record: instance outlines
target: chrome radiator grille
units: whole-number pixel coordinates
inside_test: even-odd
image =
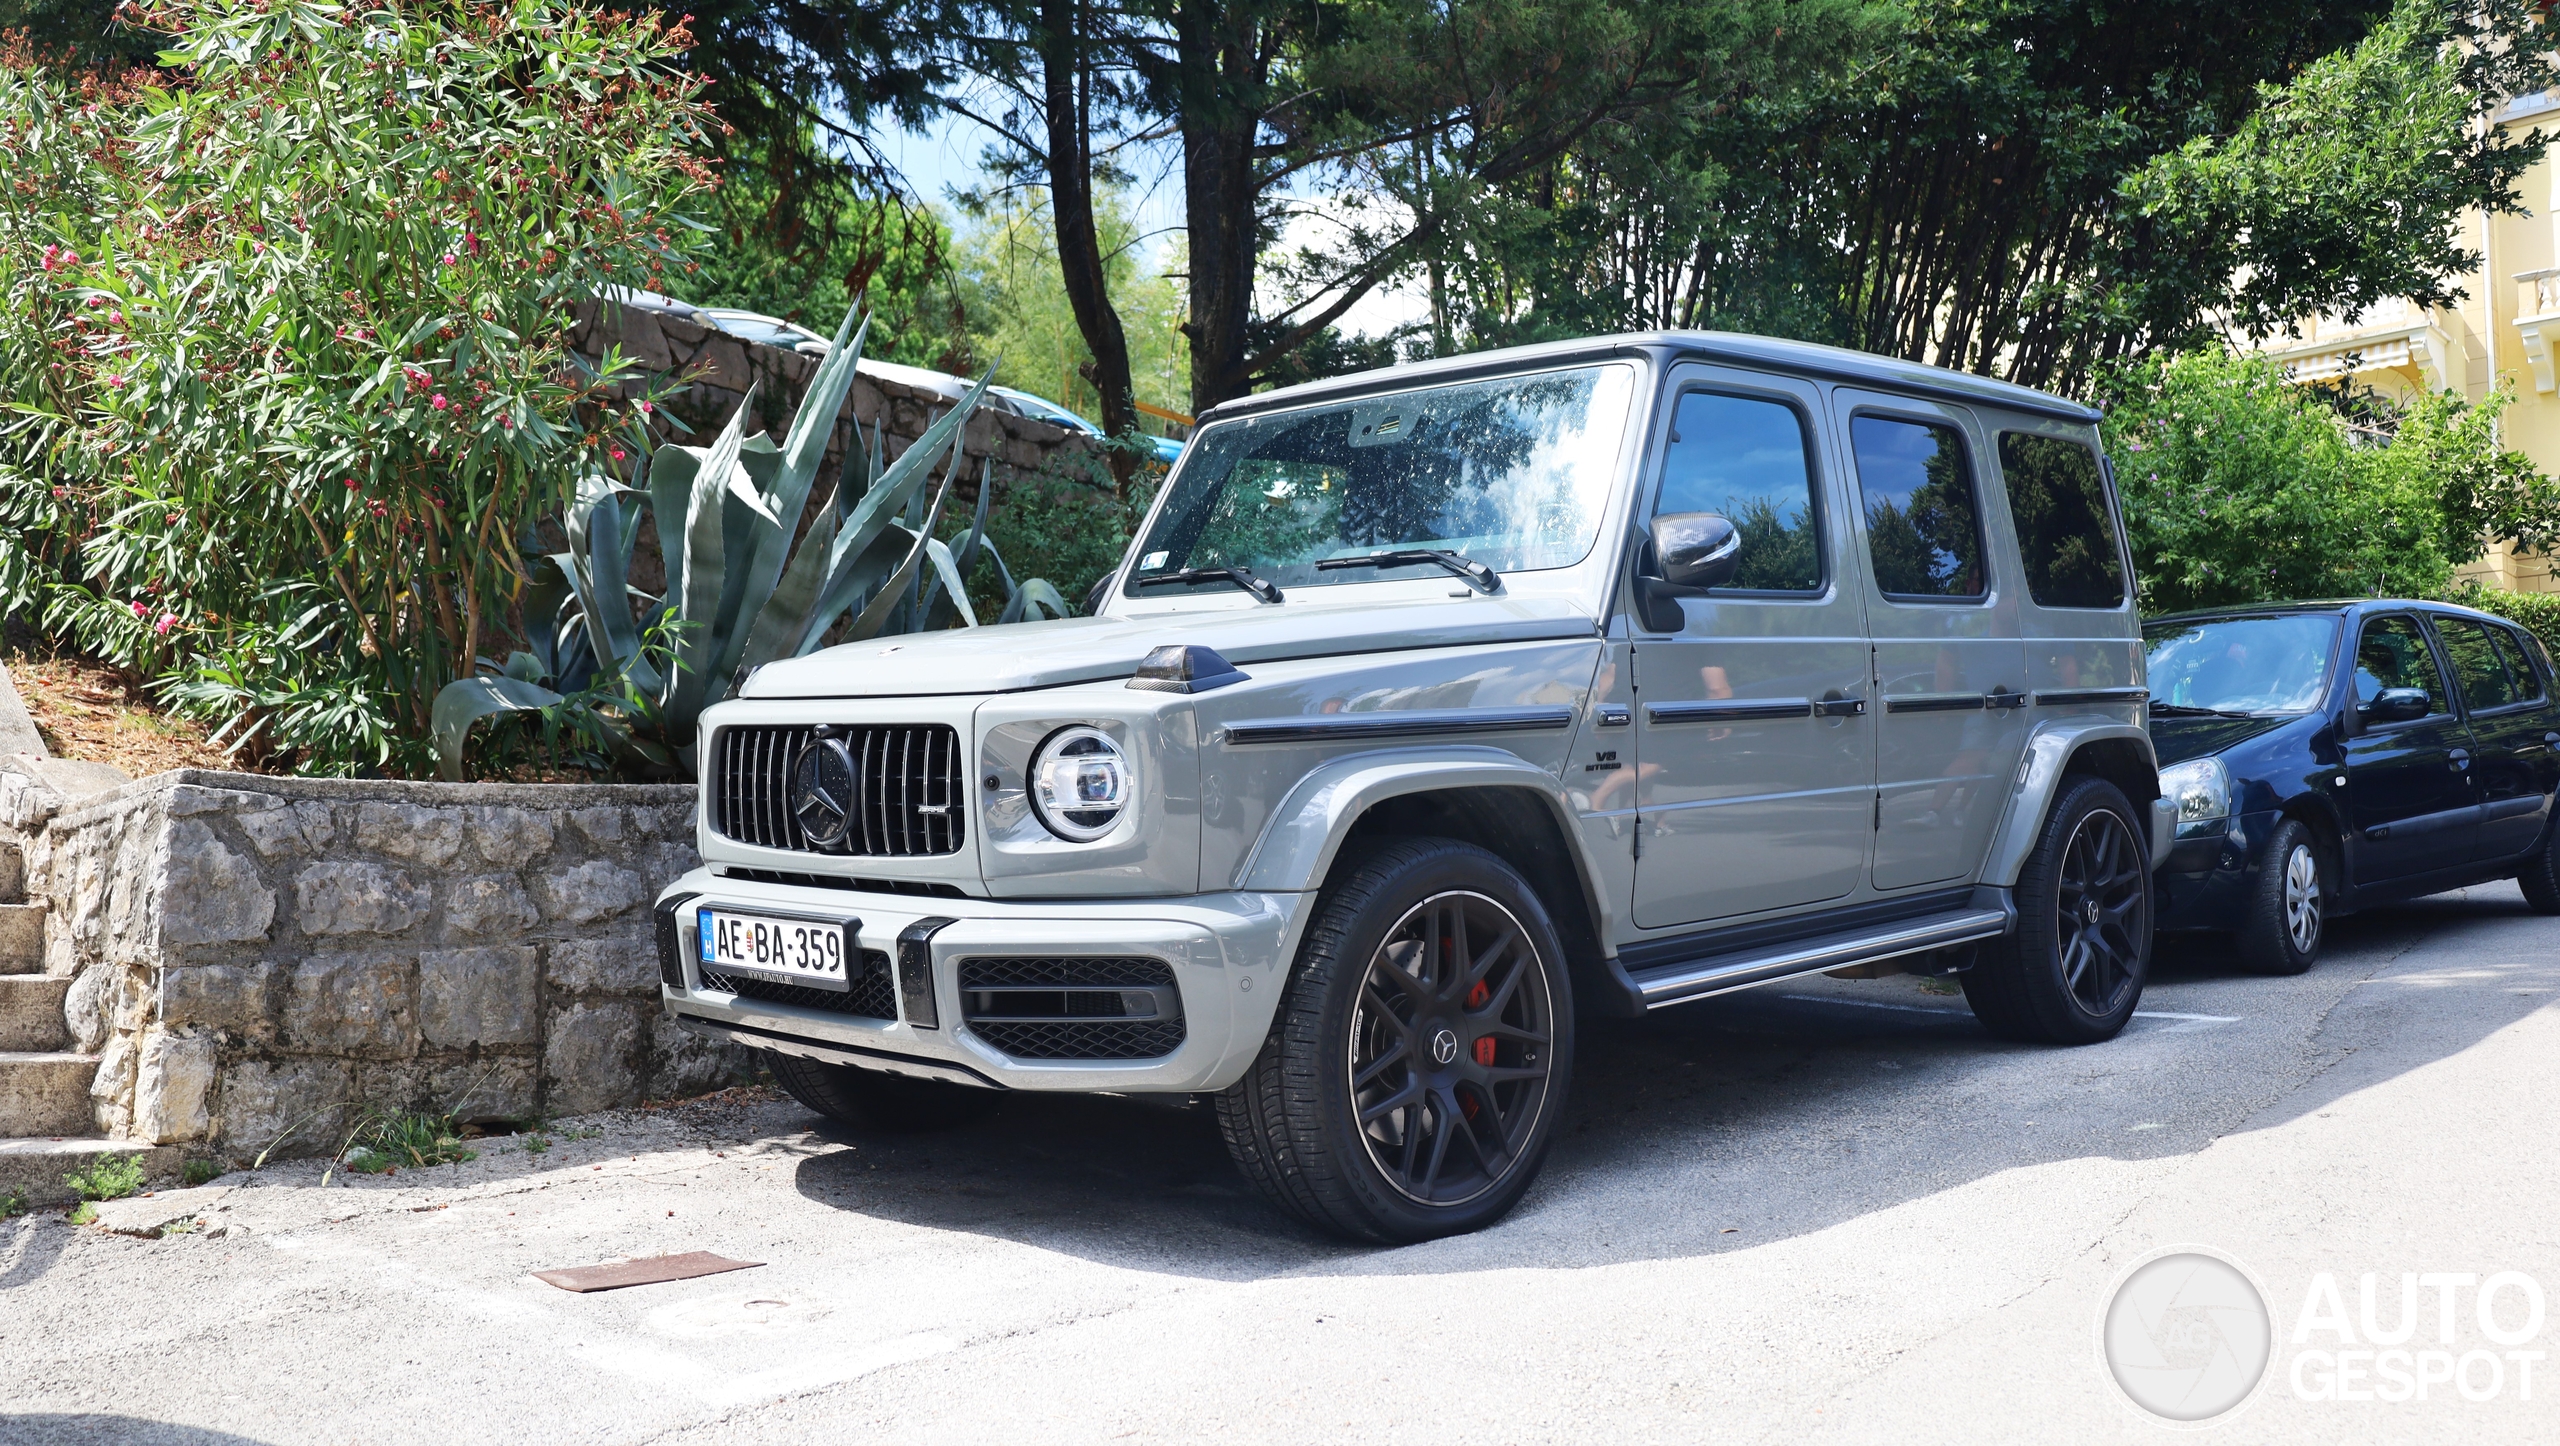
[[[710,826],[724,837],[759,847],[868,857],[948,855],[963,845],[966,799],[959,737],[949,725],[835,726],[829,733],[843,742],[855,767],[846,836],[831,849],[814,845],[793,813],[790,794],[794,769],[803,751],[818,738],[813,726],[731,726],[717,731],[711,778]]]

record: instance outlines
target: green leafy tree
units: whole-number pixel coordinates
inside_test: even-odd
[[[1047,194],[1034,188],[979,213],[959,244],[957,260],[976,354],[1006,359],[1000,383],[1038,394],[1092,419],[1101,418],[1101,397],[1090,375],[1091,360],[1062,277]],[[1106,190],[1097,197],[1098,232],[1108,258],[1107,287],[1122,321],[1135,398],[1165,410],[1184,411],[1188,405],[1188,363],[1180,290],[1171,273],[1181,269],[1178,253],[1161,271],[1143,264],[1143,240],[1123,194]]]
[[[685,206],[711,179],[697,151],[711,123],[691,81],[669,67],[689,42],[684,30],[559,0],[385,0],[357,10],[305,0],[177,0],[135,19],[170,42],[169,73],[80,74],[20,54],[0,71],[0,154],[16,182],[0,193],[0,387],[12,416],[0,443],[0,601],[81,647],[152,676],[182,709],[225,721],[229,739],[292,755],[312,771],[423,768],[431,698],[514,629],[513,604],[527,577],[517,539],[588,471],[611,471],[637,450],[650,404],[619,356],[590,368],[569,347],[579,306],[613,284],[663,287],[687,266]]]
[[[2442,392],[2382,413],[2385,426],[2359,425],[2262,356],[2217,348],[2146,361],[2112,376],[2106,438],[2125,509],[2144,608],[2152,612],[2272,599],[2391,595],[2429,597],[2443,592],[2455,571],[2499,540],[2539,547],[2560,529],[2560,491],[2521,455],[2495,446],[2492,423],[2504,397],[2475,406]]]

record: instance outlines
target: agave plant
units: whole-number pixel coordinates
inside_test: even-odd
[[[878,425],[866,445],[857,431],[832,494],[801,532],[826,444],[853,380],[869,322],[850,310],[781,444],[743,431],[753,389],[709,448],[662,444],[645,457],[637,487],[600,474],[582,480],[563,520],[569,550],[538,558],[523,599],[529,648],[439,691],[431,727],[444,777],[458,780],[470,726],[495,714],[576,710],[625,769],[642,774],[690,774],[698,716],[763,663],[811,653],[835,630],[845,642],[936,627],[979,624],[964,583],[982,548],[996,567],[1007,600],[999,622],[1067,613],[1058,591],[1044,579],[1016,582],[984,531],[994,478],[982,471],[973,526],[957,550],[935,536],[960,466],[962,429],[981,401],[993,370],[891,464]],[[630,566],[644,511],[651,515],[667,570],[665,594],[654,597],[630,585]],[[941,485],[926,492],[938,463]]]

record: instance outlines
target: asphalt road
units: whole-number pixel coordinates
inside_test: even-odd
[[[984,1125],[936,1138],[839,1139],[790,1102],[751,1098],[594,1119],[602,1133],[534,1155],[504,1140],[473,1164],[320,1187],[317,1165],[272,1167],[217,1200],[217,1232],[139,1241],[36,1217],[0,1226],[0,1442],[493,1442],[1610,1441],[2191,1439],[2127,1404],[2099,1359],[2097,1318],[2121,1273],[2164,1246],[2224,1251],[2261,1282],[2272,1309],[2274,1361],[2261,1395],[2204,1435],[2224,1441],[2547,1441],[2560,1434],[2560,1368],[2503,1353],[2560,1350],[2560,1299],[2523,1346],[2487,1339],[2461,1286],[2423,1287],[2409,1349],[2491,1357],[2502,1381],[2486,1400],[2439,1381],[2424,1400],[2314,1400],[2358,1324],[2360,1276],[2378,1275],[2380,1336],[2395,1327],[2402,1273],[2523,1274],[2559,1295],[2560,928],[2499,885],[2342,922],[2313,974],[2265,980],[2194,949],[2166,948],[2142,1015],[2117,1042],[2072,1050],[2001,1045],[1915,979],[1785,984],[1587,1033],[1567,1135],[1524,1207],[1493,1231],[1415,1248],[1361,1251],[1309,1237],[1262,1208],[1233,1176],[1205,1107],[1135,1100],[1017,1098]],[[577,1296],[532,1280],[530,1270],[701,1248],[765,1263],[750,1272]],[[2324,1271],[2341,1287],[2338,1321],[2295,1333]],[[2525,1290],[2510,1281],[2490,1325],[2521,1331]]]

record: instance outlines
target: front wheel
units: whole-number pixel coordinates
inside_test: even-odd
[[[1512,1209],[1543,1165],[1563,1105],[1572,1052],[1571,998],[1558,935],[1534,891],[1507,863],[1483,849],[1444,838],[1388,844],[1327,890],[1307,934],[1271,1034],[1247,1074],[1217,1100],[1221,1130],[1242,1172],[1276,1205],[1316,1228],[1363,1241],[1412,1242],[1480,1229]]]
[[[2281,820],[2261,855],[2258,883],[2245,920],[2235,940],[2242,966],[2252,972],[2281,976],[2305,973],[2317,960],[2333,892],[2321,852],[2309,829],[2297,819]]]
[[[2124,1028],[2139,1001],[2151,960],[2153,913],[2149,860],[2133,808],[2113,783],[2085,775],[2070,782],[2052,809],[2014,890],[2018,919],[2010,936],[1982,945],[1976,966],[1960,976],[1969,1005],[1986,1028],[2004,1039],[2077,1045],[2109,1039]]]

